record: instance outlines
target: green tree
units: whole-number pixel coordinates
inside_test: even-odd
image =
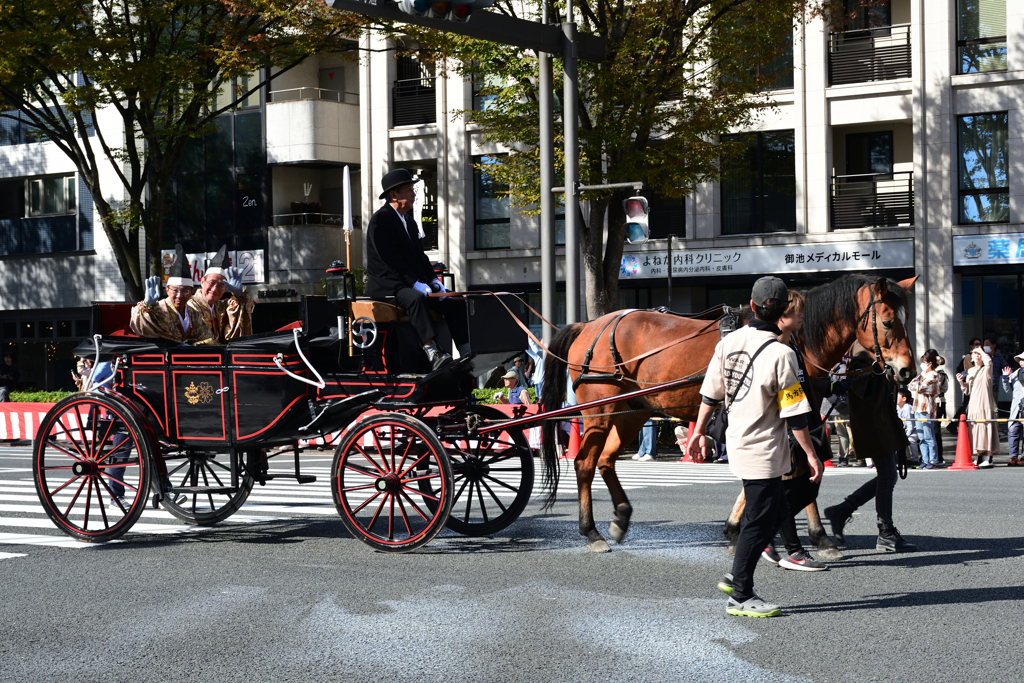
[[[343,38],[357,33],[364,20],[359,16],[332,11],[322,0],[0,0],[0,32],[3,36],[0,67],[0,115],[25,120],[37,140],[51,142],[73,161],[83,181],[92,193],[98,215],[111,244],[130,299],[142,299],[146,269],[140,261],[140,229],[144,229],[149,274],[159,273],[163,221],[168,187],[188,140],[202,134],[220,112],[215,107],[217,95],[227,89],[235,100],[257,90],[259,79],[245,78],[264,67],[288,67],[317,52],[346,50]]]
[[[767,91],[779,74],[772,66],[790,47],[795,24],[825,9],[806,0],[582,0],[575,2],[579,32],[604,37],[608,50],[603,62],[579,62],[580,182],[584,185],[638,181],[661,196],[683,198],[696,184],[717,177],[721,157],[740,152],[738,144],[718,144],[718,137],[732,129],[750,125],[770,101]],[[534,52],[403,25],[392,29],[406,33],[433,52],[436,61],[490,86],[481,93],[490,100],[484,110],[464,113],[483,126],[487,140],[504,144],[513,151],[487,169],[495,179],[508,184],[513,205],[523,212],[537,213],[539,198],[537,63]],[[580,220],[588,315],[591,319],[618,308],[618,279],[624,239],[623,195],[606,191],[582,193],[590,206],[589,221]],[[523,3],[499,2],[494,10],[515,17],[517,7],[526,9],[526,19],[540,17],[540,0],[527,0]],[[562,174],[562,140],[556,139],[556,174]],[[556,60],[556,103],[561,95],[560,61]],[[564,19],[564,2],[555,2],[556,22]]]

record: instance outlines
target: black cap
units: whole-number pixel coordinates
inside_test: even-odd
[[[195,283],[192,278],[192,271],[186,254],[181,244],[175,244],[176,257],[174,262],[171,267],[165,286],[184,286],[193,287]]]
[[[386,199],[390,190],[399,188],[399,187],[416,182],[409,170],[404,168],[398,168],[384,175],[381,182],[383,191],[378,199]]]
[[[207,268],[204,275],[215,274],[224,275],[230,264],[230,260],[227,253],[227,245],[223,244],[220,248],[212,260],[207,261]]]
[[[759,306],[764,306],[770,300],[775,300],[779,303],[784,304],[788,302],[789,293],[786,284],[779,278],[772,276],[766,276],[757,280],[754,284],[752,290],[751,297],[755,304]]]

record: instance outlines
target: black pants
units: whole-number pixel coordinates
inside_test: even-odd
[[[440,299],[425,296],[414,289],[405,287],[395,290],[395,303],[405,311],[423,344],[434,339],[436,334],[430,314],[431,310],[439,312],[445,319],[456,346],[468,343],[468,325],[465,301],[451,298]]]
[[[771,479],[743,480],[743,485],[746,503],[743,515],[740,522],[740,529],[736,545],[732,572],[733,576],[733,598],[738,602],[743,602],[753,596],[753,574],[761,553],[774,537],[779,527],[781,519],[786,511],[786,503],[781,477]]]
[[[780,527],[779,531],[782,536],[787,553],[791,555],[804,550],[798,536],[795,519],[797,515],[817,498],[821,483],[811,483],[809,471],[805,473],[791,479],[783,481],[786,503],[786,513]]]
[[[897,478],[896,459],[896,453],[889,453],[881,455],[875,455],[874,460],[877,476],[860,487],[847,497],[840,507],[850,516],[854,511],[874,498],[878,522],[888,528],[893,527],[892,512],[893,493]]]

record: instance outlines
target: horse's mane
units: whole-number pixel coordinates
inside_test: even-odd
[[[821,352],[826,342],[829,331],[838,325],[855,326],[862,311],[858,309],[857,294],[861,287],[874,284],[879,278],[860,274],[848,274],[836,280],[813,288],[805,293],[805,306],[802,336],[806,348],[813,353]],[[906,312],[908,302],[906,291],[895,281],[887,277],[887,295],[884,300],[898,313]]]

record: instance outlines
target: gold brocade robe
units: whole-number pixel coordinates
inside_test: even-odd
[[[168,299],[162,299],[152,306],[147,306],[145,302],[140,302],[132,309],[130,325],[133,332],[142,337],[167,339],[173,342],[194,345],[209,345],[214,343],[214,336],[205,319],[195,311],[186,307],[186,313],[189,317],[189,332],[184,331],[178,314]]]
[[[201,288],[197,288],[191,299],[187,303],[189,310],[202,317],[206,325],[211,329],[215,344],[225,344],[231,339],[252,334],[252,312],[255,306],[255,302],[244,290],[240,296],[223,297],[214,304],[212,312],[206,301]]]

